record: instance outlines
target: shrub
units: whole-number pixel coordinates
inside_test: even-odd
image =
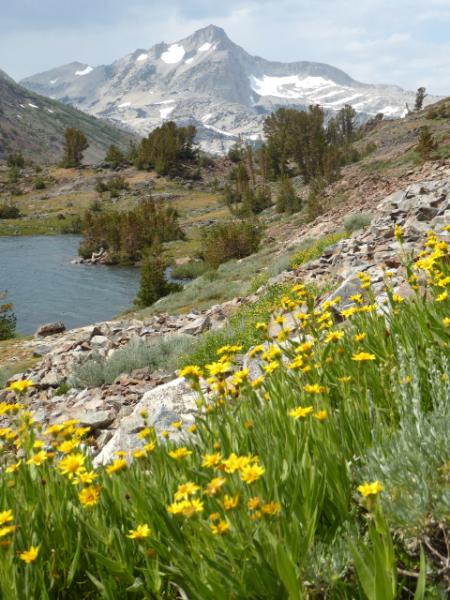
[[[128,211],[106,210],[97,213],[87,212],[83,220],[83,241],[80,246],[79,252],[81,256],[88,256],[102,247],[108,251],[110,262],[134,263],[142,258],[143,251],[157,241],[161,243],[184,238],[184,234],[179,225],[177,212],[173,207],[155,203],[152,199],[141,201],[136,207]]]
[[[416,149],[419,154],[424,161],[429,160],[433,151],[437,149],[438,145],[433,136],[428,126],[423,126],[420,131],[417,144]]]
[[[146,169],[154,168],[160,175],[183,175],[182,161],[185,159],[191,159],[195,157],[195,151],[193,145],[196,132],[196,128],[191,125],[184,127],[178,127],[174,121],[168,121],[161,126],[155,129],[145,138],[141,142],[138,148],[136,162],[137,168]]]
[[[0,219],[16,219],[22,217],[21,212],[19,208],[15,204],[9,203],[0,204]]]
[[[178,265],[174,265],[171,270],[171,276],[175,279],[194,279],[204,274],[209,268],[207,264],[203,261],[191,261],[184,264]]]
[[[116,168],[125,161],[125,156],[123,152],[116,145],[112,144],[109,147],[104,160],[108,163],[114,168]]]
[[[81,163],[83,158],[83,153],[89,146],[88,140],[83,131],[73,127],[65,128],[64,137],[64,156],[61,165],[66,168],[78,167]]]
[[[203,233],[202,240],[202,254],[204,259],[207,264],[215,268],[221,264],[233,258],[242,258],[250,255],[257,251],[262,238],[263,232],[261,225],[254,221],[236,221],[215,225],[209,228]]]
[[[162,369],[168,372],[172,372],[178,364],[179,356],[186,352],[193,342],[191,336],[175,335],[157,339],[149,343],[139,340],[130,342],[126,347],[118,349],[109,357],[105,359],[98,356],[94,356],[75,368],[70,378],[70,383],[74,388],[97,387],[105,384],[110,384],[118,377],[123,374],[131,374],[133,370],[147,367],[152,371]]]
[[[305,263],[315,260],[320,257],[327,248],[335,244],[347,236],[346,232],[336,232],[314,241],[306,240],[305,247],[295,254],[291,259],[291,267],[294,269]]]
[[[372,215],[368,213],[359,213],[353,214],[347,216],[344,220],[344,227],[346,232],[351,233],[359,230],[369,225],[372,219]]]
[[[0,304],[0,340],[4,340],[8,339],[13,338],[15,334],[16,324],[16,317],[13,311],[13,305],[10,303]],[[0,293],[0,300],[5,297],[6,293]]]
[[[7,157],[7,166],[10,167],[14,168],[21,169],[25,167],[25,160],[22,153],[19,151],[9,154]]]
[[[149,250],[143,261],[141,268],[141,273],[140,288],[134,303],[139,307],[144,308],[153,304],[161,298],[169,294],[180,290],[183,287],[178,284],[166,281],[166,265],[161,254],[162,250],[160,245],[156,245]]]
[[[34,185],[35,190],[41,190],[46,188],[46,183],[44,179],[40,177],[36,179]]]

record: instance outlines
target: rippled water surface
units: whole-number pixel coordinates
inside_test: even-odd
[[[84,325],[111,318],[121,311],[131,306],[139,285],[139,270],[134,268],[80,265],[73,265],[70,261],[76,256],[80,238],[76,236],[35,236],[31,237],[0,237],[0,290],[8,290],[8,301],[14,302],[14,311],[17,317],[17,331],[27,334],[34,333],[40,324],[62,320],[68,328]]]

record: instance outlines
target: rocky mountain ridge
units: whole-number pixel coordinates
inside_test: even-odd
[[[249,142],[262,139],[264,118],[280,106],[286,106],[304,109],[313,104],[320,104],[331,115],[348,103],[360,114],[362,120],[381,112],[387,117],[402,117],[407,111],[407,105],[413,107],[415,94],[391,85],[371,85],[358,82],[342,71],[326,64],[303,61],[288,63],[270,61],[251,55],[230,40],[223,29],[211,25],[180,41],[170,44],[160,43],[147,50],[139,49],[109,65],[93,66],[76,62],[28,77],[21,82],[24,86],[39,93],[71,104],[88,113],[117,122],[140,135],[146,134],[169,118],[181,123],[192,123],[198,128],[198,139],[205,149],[219,153],[224,151],[241,136]],[[426,102],[434,102],[438,98],[429,96]]]
[[[76,127],[82,129],[88,137],[90,146],[85,153],[86,162],[95,162],[102,160],[109,145],[116,144],[125,148],[135,136],[112,124],[103,119],[97,119],[63,103],[40,95],[19,85],[0,69],[0,160],[5,159],[8,153],[20,151],[28,158],[38,163],[55,162],[61,159],[62,153],[64,131],[66,127]]]

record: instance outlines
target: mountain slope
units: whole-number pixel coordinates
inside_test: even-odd
[[[399,117],[405,114],[406,104],[413,105],[415,94],[395,86],[363,84],[354,80],[344,72],[326,64],[307,62],[279,63],[252,56],[230,40],[222,29],[211,25],[178,42],[171,44],[160,43],[148,50],[139,49],[107,66],[92,67],[82,63],[73,63],[24,79],[23,85],[37,92],[68,102],[89,113],[118,121],[140,134],[148,133],[165,119],[170,118],[180,122],[192,121],[199,129],[199,138],[204,146],[217,151],[223,149],[239,136],[255,140],[261,137],[264,117],[281,105],[302,108],[318,103],[331,112],[337,111],[349,102],[364,118],[382,111],[387,117]]]
[[[53,162],[61,158],[65,127],[76,127],[82,129],[88,137],[90,146],[85,153],[85,161],[94,162],[102,159],[108,146],[113,143],[125,147],[134,136],[125,131],[57,101],[46,98],[28,90],[17,84],[4,72],[0,70],[0,161],[12,152],[21,150],[25,156],[36,162]]]

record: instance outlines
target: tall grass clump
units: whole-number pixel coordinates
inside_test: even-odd
[[[305,247],[300,249],[291,259],[291,268],[295,269],[305,263],[315,260],[321,256],[326,249],[348,236],[347,232],[337,232],[325,236],[314,241],[309,240],[305,243]]]
[[[151,407],[142,413],[133,449],[115,454],[107,465],[93,465],[88,431],[72,421],[36,427],[26,409],[26,391],[33,383],[25,380],[10,386],[18,397],[0,405],[3,420],[0,483],[0,592],[5,600],[36,598],[147,598],[175,600],[284,599],[380,600],[446,598],[450,586],[449,559],[450,515],[448,422],[450,322],[448,228],[438,235],[429,233],[424,252],[408,267],[408,281],[416,292],[409,300],[394,292],[386,272],[386,303],[377,303],[368,273],[360,273],[361,289],[347,309],[339,309],[339,298],[322,303],[300,282],[274,302],[272,317],[280,326],[278,334],[269,336],[266,319],[254,325],[262,336],[243,359],[241,346],[226,344],[215,350],[214,361],[186,365],[181,372],[197,393],[198,412],[194,426],[174,421],[160,440],[149,423]]]
[[[107,358],[96,355],[77,366],[74,370],[70,381],[72,386],[78,388],[97,387],[106,383],[110,384],[118,377],[123,374],[131,374],[133,370],[147,367],[152,370],[163,369],[169,372],[174,371],[177,365],[178,356],[189,349],[192,343],[192,337],[185,335],[178,335],[159,339],[150,343],[139,340],[132,341],[126,346],[117,350]]]
[[[347,233],[352,233],[366,227],[370,224],[372,219],[372,215],[368,213],[356,213],[347,216],[344,220],[344,228]]]

